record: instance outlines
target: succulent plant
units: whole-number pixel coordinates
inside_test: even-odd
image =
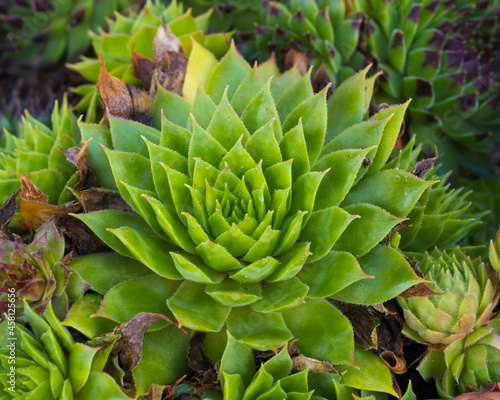
[[[5,34],[5,40],[2,44],[2,58],[21,63],[28,63],[32,65],[43,64],[55,64],[61,61],[72,61],[76,55],[83,53],[88,47],[90,41],[87,32],[104,24],[106,16],[111,16],[115,10],[123,10],[131,5],[131,0],[105,0],[95,1],[91,0],[79,1],[39,0],[18,0],[20,1],[2,2],[2,17],[0,21],[0,30]]]
[[[451,398],[464,393],[474,391],[475,388],[500,380],[500,336],[498,332],[496,319],[491,321],[492,326],[483,326],[474,330],[468,335],[451,343],[443,349],[431,351],[417,368],[424,378],[435,377],[437,390],[443,398]]]
[[[426,297],[416,297],[405,299],[399,297],[398,301],[404,311],[405,322],[403,333],[415,341],[435,345],[439,344],[447,345],[465,338],[475,329],[487,324],[498,301],[497,285],[498,281],[497,273],[491,273],[489,267],[478,258],[472,260],[458,248],[452,253],[442,252],[437,249],[431,254],[427,254],[419,260],[419,268],[429,282],[429,287],[439,294]]]
[[[390,103],[397,103],[407,98],[412,98],[410,131],[429,148],[437,144],[445,170],[458,170],[457,164],[465,164],[471,173],[484,174],[490,167],[487,159],[473,151],[486,152],[498,138],[500,120],[498,119],[500,72],[500,59],[496,50],[499,45],[498,1],[427,1],[423,2],[411,0],[382,2],[375,0],[356,0],[355,7],[367,15],[367,50],[376,61],[384,72],[380,87],[383,92],[380,98]]]
[[[426,189],[416,206],[408,215],[408,221],[403,222],[405,228],[394,234],[398,239],[398,246],[408,257],[412,258],[417,253],[423,254],[426,250],[436,247],[442,251],[447,250],[452,252],[463,241],[465,236],[477,231],[485,212],[471,212],[470,209],[473,203],[470,199],[473,195],[471,190],[466,192],[463,187],[453,188],[449,182],[451,171],[439,177],[437,173],[439,165],[435,166],[436,158],[438,162],[440,157],[429,158],[416,162],[421,153],[422,144],[415,146],[415,136],[413,136],[407,144],[391,162],[387,163],[385,168],[398,168],[437,183]],[[465,252],[476,250],[478,246],[462,247]]]
[[[68,288],[71,295],[82,295],[86,287],[76,275],[72,276],[70,285],[68,285],[72,271],[68,269],[67,264],[72,255],[64,256],[65,246],[64,239],[57,229],[53,221],[50,221],[38,229],[32,242],[28,244],[21,243],[17,241],[0,240],[0,248],[1,260],[0,275],[2,283],[0,290],[0,310],[2,314],[7,311],[11,303],[9,294],[15,293],[15,317],[22,317],[24,313],[24,302],[41,315],[51,301],[58,316],[64,317],[67,311],[69,302],[68,293]],[[23,317],[18,321],[26,321]]]
[[[320,1],[312,0],[292,0],[283,2],[273,1],[263,1],[253,40],[254,44],[245,49],[245,56],[267,59],[269,53],[275,52],[280,61],[284,60],[286,54],[291,48],[306,53],[312,60],[316,70],[323,64],[325,70],[334,84],[342,82],[363,66],[363,60],[360,54],[355,53],[359,38],[359,30],[361,21],[358,15],[351,14],[343,1],[331,0]]]
[[[139,260],[162,278],[163,288],[148,298],[147,303],[168,305],[167,311],[187,328],[207,332],[228,331],[239,341],[255,349],[277,349],[294,336],[300,338],[298,346],[305,355],[337,364],[353,364],[353,337],[350,322],[324,298],[332,296],[337,300],[366,304],[380,303],[394,297],[409,287],[422,282],[398,250],[378,243],[408,214],[422,194],[431,183],[399,169],[382,170],[396,141],[407,104],[388,108],[368,119],[366,111],[375,79],[365,79],[366,70],[345,81],[326,102],[326,89],[314,96],[309,74],[302,78],[295,67],[281,76],[272,61],[252,69],[233,46],[220,62],[202,46],[194,42],[187,67],[182,97],[158,87],[155,103],[152,128],[130,120],[109,116],[109,129],[99,125],[80,123],[83,139],[93,138],[88,147],[89,160],[101,164],[101,184],[117,187],[138,215],[115,211],[103,211],[76,215],[105,242],[121,254]],[[122,304],[131,303],[144,285],[139,278],[120,283],[120,293],[128,293]],[[110,306],[116,299],[113,287],[102,301]],[[381,381],[389,377],[388,370],[382,363]],[[103,154],[108,157],[110,166],[104,169]],[[356,385],[373,385],[359,378]],[[391,384],[379,390],[394,392]],[[362,349],[355,357],[364,357]]]
[[[253,354],[249,348],[239,343],[229,336],[227,345],[222,358],[219,373],[224,400],[238,400],[252,398],[292,399],[327,399],[332,400],[336,399],[341,400],[352,398],[352,394],[359,395],[356,391],[339,383],[340,376],[332,372],[332,366],[315,360],[310,360],[301,355],[291,358],[286,345],[278,354],[261,364],[257,372]]]
[[[229,31],[235,29],[239,32],[244,32],[253,30],[258,19],[262,4],[261,0],[244,1],[238,0],[218,0],[214,1],[206,0],[184,0],[183,3],[187,6],[192,7],[194,12],[202,13],[213,7],[214,12],[208,29],[215,31]]]
[[[50,302],[45,310],[43,317],[34,312],[26,302],[25,307],[25,315],[31,327],[31,331],[21,325],[15,323],[14,318],[4,320],[0,325],[0,363],[2,398],[6,399],[15,398],[26,398],[50,400],[64,399],[89,400],[98,398],[113,400],[124,400],[129,399],[110,376],[101,372],[111,350],[112,346],[102,347],[92,347],[82,343],[76,343],[67,328],[61,325],[54,313]]]
[[[27,112],[20,125],[17,137],[5,130],[2,139],[0,166],[0,201],[2,205],[21,185],[19,177],[13,173],[23,174],[48,196],[48,201],[52,204],[59,204],[68,200],[68,191],[64,190],[71,178],[78,176],[75,166],[67,160],[60,148],[68,149],[80,143],[80,136],[74,114],[69,110],[66,97],[61,106],[56,102],[51,117],[52,127],[50,128],[34,118]]]
[[[203,45],[218,56],[222,56],[228,49],[228,40],[232,33],[217,33],[205,34],[212,13],[211,9],[198,17],[193,16],[190,9],[183,13],[183,4],[174,0],[167,6],[159,0],[148,0],[139,13],[129,11],[127,15],[116,13],[116,20],[108,20],[109,32],[99,29],[97,34],[93,33],[90,35],[95,53],[99,54],[111,76],[116,77],[133,86],[142,85],[141,81],[134,76],[134,68],[132,62],[132,52],[149,59],[153,59],[153,39],[163,21],[167,23],[169,28],[178,38],[181,43],[185,55],[189,55],[192,44],[192,38]],[[82,85],[72,90],[83,97],[74,110],[86,111],[86,122],[96,122],[96,108],[99,103],[98,97],[99,93],[95,84],[98,80],[101,64],[98,59],[83,56],[80,62],[68,66],[93,83]]]

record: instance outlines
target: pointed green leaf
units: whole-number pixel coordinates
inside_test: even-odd
[[[212,299],[210,296],[205,293],[204,286],[193,282],[184,281],[174,295],[166,302],[176,318],[182,325],[198,331],[209,332],[215,332],[221,329],[230,311],[230,307],[225,306]]]
[[[404,257],[396,250],[390,247],[382,245],[378,245],[367,254],[359,259],[359,263],[362,269],[365,273],[373,276],[375,278],[358,280],[339,292],[335,293],[332,297],[338,300],[359,304],[377,304],[388,300],[396,296],[408,288],[419,283],[424,282],[414,272]]]
[[[354,335],[350,322],[340,311],[323,299],[318,300],[308,299],[304,304],[294,309],[283,314],[284,319],[295,338],[299,339],[296,344],[300,351],[310,357],[335,364],[341,364],[354,365],[353,350],[354,352]]]

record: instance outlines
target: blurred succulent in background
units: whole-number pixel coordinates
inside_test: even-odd
[[[188,0],[182,2],[187,6],[192,8],[194,13],[202,13],[212,7],[214,11],[211,21],[208,28],[213,31],[229,31],[235,29],[239,32],[245,32],[254,30],[257,21],[261,10],[262,0],[218,0],[214,1],[206,0]]]
[[[497,230],[500,225],[500,176],[497,175],[480,179],[473,181],[457,180],[454,185],[456,187],[464,187],[471,193],[469,197],[471,201],[471,206],[468,210],[467,214],[471,217],[484,214],[482,227],[472,235],[467,235],[466,245],[470,245],[474,246],[483,245],[495,237]]]
[[[9,309],[9,293],[15,293],[16,317],[23,317],[24,313],[23,301],[25,302],[41,315],[50,301],[59,317],[64,317],[67,311],[69,302],[67,287],[71,276],[72,276],[69,290],[76,296],[81,296],[86,287],[81,280],[68,269],[67,264],[72,255],[64,256],[65,247],[64,239],[57,229],[53,221],[50,221],[38,229],[32,242],[28,244],[17,241],[0,240],[0,252],[1,258],[0,275],[2,283],[0,290],[0,311],[2,315]],[[18,322],[25,319],[18,318]]]
[[[115,13],[115,20],[108,19],[108,31],[99,28],[98,33],[90,34],[94,51],[100,56],[111,76],[119,78],[129,85],[135,86],[142,85],[141,78],[134,74],[133,54],[139,62],[147,62],[153,59],[153,49],[152,42],[162,22],[166,22],[170,31],[178,37],[185,55],[188,56],[192,45],[192,38],[207,48],[215,54],[221,56],[226,52],[229,46],[228,42],[232,33],[218,33],[206,34],[212,9],[197,17],[193,16],[190,9],[184,12],[182,4],[174,0],[167,6],[161,1],[148,0],[139,13],[131,11],[126,14]],[[86,112],[86,122],[93,122],[97,121],[96,112],[99,102],[99,93],[95,84],[98,80],[101,64],[98,59],[83,56],[80,62],[68,66],[93,83],[82,85],[72,90],[83,97],[75,109]]]
[[[76,56],[85,52],[88,47],[90,40],[87,34],[89,30],[94,29],[103,25],[107,16],[111,16],[114,11],[125,9],[131,5],[132,0],[86,0],[82,1],[42,0],[15,0],[1,3],[2,16],[0,20],[0,30],[6,38],[1,47],[2,59],[17,63],[34,65],[47,64],[56,64],[61,61],[72,61]]]
[[[68,161],[60,148],[68,149],[80,143],[80,136],[75,117],[68,107],[67,100],[64,98],[62,105],[55,104],[51,116],[51,128],[34,118],[27,112],[20,125],[18,136],[4,130],[0,152],[3,156],[0,160],[0,201],[2,205],[15,191],[21,187],[19,176],[12,174],[17,173],[25,175],[36,187],[48,196],[47,200],[52,204],[60,204],[68,200],[68,191],[64,190],[71,178],[76,179],[77,175],[76,167]]]
[[[487,324],[498,301],[499,294],[497,293],[498,277],[496,272],[492,273],[487,264],[483,263],[480,257],[472,260],[458,247],[453,253],[442,252],[437,249],[431,254],[427,253],[418,260],[420,270],[429,282],[429,287],[439,294],[426,297],[416,297],[408,299],[397,298],[399,303],[403,309],[406,323],[403,331],[407,336],[420,343],[448,345],[457,340],[464,338],[477,327]]]
[[[481,220],[486,216],[485,212],[471,212],[470,209],[474,207],[471,199],[473,195],[471,190],[466,192],[463,187],[453,188],[448,181],[452,171],[440,176],[436,175],[439,165],[434,165],[441,160],[437,154],[433,157],[423,159],[417,162],[421,155],[422,143],[416,146],[414,135],[393,160],[386,164],[385,168],[398,168],[430,181],[438,182],[425,190],[417,204],[409,214],[408,219],[401,227],[405,227],[394,234],[393,239],[398,241],[398,246],[410,258],[421,255],[426,251],[435,247],[452,252],[459,244],[466,243],[462,248],[465,252],[483,250],[485,241],[470,247],[469,238],[475,235],[482,224]]]
[[[15,328],[8,323],[13,324],[12,320],[5,320],[0,325],[0,370],[2,377],[0,384],[3,398],[7,399],[24,397],[28,398],[50,400],[64,399],[87,400],[104,399],[125,400],[130,399],[122,391],[112,377],[102,372],[112,347],[112,340],[108,346],[92,347],[82,343],[76,343],[67,328],[61,325],[54,313],[50,302],[45,310],[43,317],[34,312],[29,305],[25,302],[25,315],[30,327],[31,331],[19,324],[15,324]],[[9,360],[15,339],[15,369],[12,373],[12,365]]]
[[[338,364],[377,365],[382,369],[375,384],[360,377],[366,370],[350,370],[358,387],[393,393],[389,370],[376,355],[354,348],[352,328],[348,320],[324,298],[363,304],[376,304],[392,298],[408,288],[422,282],[396,248],[379,244],[397,224],[401,223],[431,183],[399,169],[382,170],[397,140],[407,103],[388,108],[369,118],[367,111],[375,78],[366,79],[366,69],[343,83],[326,102],[326,88],[314,96],[309,73],[302,78],[296,67],[281,75],[272,60],[252,69],[232,45],[220,62],[200,44],[193,42],[181,96],[159,87],[154,101],[153,128],[108,114],[109,127],[80,123],[83,140],[93,138],[88,147],[89,162],[99,164],[101,186],[116,187],[138,214],[104,211],[76,215],[118,253],[137,259],[163,278],[163,289],[149,296],[148,303],[169,305],[167,309],[185,328],[208,332],[229,331],[238,341],[258,350],[277,349],[293,337],[301,338],[297,345],[305,355]],[[129,293],[121,302],[128,305],[143,288],[142,277],[120,283],[120,293]],[[106,318],[105,304],[113,304],[115,287],[106,294],[99,313]],[[105,154],[109,160],[107,168],[102,160]]]
[[[411,121],[410,132],[417,135],[417,140],[431,148],[437,144],[445,171],[453,170],[458,173],[458,164],[464,165],[469,173],[484,174],[491,168],[488,158],[476,153],[489,151],[493,143],[500,141],[499,97],[500,79],[500,56],[497,50],[500,45],[499,16],[498,11],[500,3],[496,0],[482,1],[428,1],[420,2],[412,0],[383,2],[376,0],[355,0],[355,8],[367,14],[365,52],[376,61],[384,73],[380,85],[379,100],[390,103],[397,103],[407,98],[413,98],[410,108]]]
[[[262,5],[254,36],[249,43],[243,46],[244,55],[249,58],[258,58],[263,62],[270,53],[275,53],[280,63],[287,64],[286,55],[290,49],[297,50],[305,54],[317,71],[321,65],[334,85],[339,84],[364,66],[363,57],[355,51],[358,44],[361,20],[360,16],[349,13],[344,1],[332,0],[319,1],[311,0],[291,0],[283,2],[269,1],[262,1]],[[294,60],[288,60],[293,64]]]

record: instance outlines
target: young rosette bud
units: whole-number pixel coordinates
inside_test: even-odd
[[[426,254],[419,260],[419,268],[429,282],[429,287],[439,294],[426,297],[413,297],[408,299],[398,298],[398,302],[404,310],[405,322],[403,333],[410,338],[418,342],[436,345],[449,345],[453,342],[464,338],[475,329],[488,323],[494,307],[498,302],[496,291],[498,280],[496,273],[491,274],[487,264],[483,263],[480,258],[472,260],[458,247],[453,253],[441,252],[437,249],[431,254]]]
[[[102,170],[101,181],[115,185],[137,214],[108,210],[76,215],[112,248],[123,255],[137,259],[168,282],[152,303],[168,305],[168,310],[183,326],[197,331],[214,332],[227,329],[236,339],[257,350],[278,349],[294,336],[300,338],[298,346],[307,356],[336,363],[353,365],[353,333],[349,321],[325,297],[361,304],[375,304],[393,298],[409,287],[422,282],[398,250],[380,244],[394,227],[403,221],[427,187],[433,184],[399,169],[383,169],[397,139],[407,103],[386,109],[368,119],[366,111],[374,79],[366,79],[366,69],[345,81],[327,101],[327,88],[314,95],[309,74],[301,76],[295,67],[281,75],[273,61],[251,68],[232,45],[220,62],[202,46],[193,41],[181,97],[158,86],[153,115],[153,127],[111,116],[108,129],[98,125],[79,123],[84,139],[94,138],[88,147],[89,159],[109,158],[109,166]],[[120,292],[127,288],[128,298],[139,291],[139,279],[120,283]],[[115,288],[106,294],[100,314],[105,315],[108,302]],[[331,342],[329,346],[316,346],[325,341]]]
[[[82,343],[76,343],[67,328],[61,325],[49,303],[42,317],[34,312],[29,305],[25,302],[25,315],[32,331],[16,323],[15,318],[10,317],[0,324],[0,372],[3,376],[0,380],[0,389],[2,393],[2,399],[23,398],[50,400],[64,399],[85,400],[106,399],[125,400],[129,399],[111,377],[102,371],[115,341],[119,338],[109,338],[107,346],[91,347]]]
[[[34,310],[41,314],[51,300],[58,315],[64,316],[68,306],[68,297],[66,293],[66,289],[71,272],[66,265],[71,256],[64,256],[64,239],[57,229],[53,221],[49,221],[38,229],[33,240],[30,244],[24,244],[17,241],[0,240],[0,280],[2,284],[0,288],[0,311],[3,315],[11,304],[10,298],[14,295],[16,316],[20,318],[24,315],[24,302],[28,303]],[[19,318],[19,323],[25,319]]]
[[[441,398],[451,398],[467,392],[475,391],[480,387],[500,380],[500,337],[498,333],[498,318],[491,321],[491,326],[484,326],[477,328],[464,338],[456,340],[443,349],[431,351],[419,365],[418,370],[425,379],[436,377],[436,386]]]

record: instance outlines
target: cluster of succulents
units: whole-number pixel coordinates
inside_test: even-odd
[[[130,399],[122,391],[116,382],[107,374],[101,372],[112,349],[112,340],[105,346],[98,347],[76,342],[67,328],[60,323],[49,302],[42,316],[33,311],[29,305],[25,303],[24,315],[32,330],[16,323],[14,318],[4,320],[0,325],[0,369],[2,376],[0,383],[3,399],[27,398],[53,400],[64,399],[88,400],[98,398],[120,400]]]
[[[16,135],[4,129],[1,141],[0,153],[2,157],[0,161],[0,201],[2,205],[21,185],[19,174],[23,175],[31,181],[48,196],[50,204],[59,204],[68,200],[68,194],[65,188],[73,176],[77,175],[75,166],[68,161],[61,149],[67,149],[77,146],[80,142],[80,134],[76,122],[76,118],[68,106],[65,98],[61,105],[55,104],[51,117],[51,128],[34,118],[27,111],[20,125]]]
[[[500,60],[497,49],[500,45],[498,14],[499,1],[477,1],[390,1],[383,6],[379,0],[356,0],[355,7],[366,14],[366,50],[384,73],[380,83],[380,98],[388,102],[414,98],[410,107],[412,134],[416,134],[420,141],[431,147],[438,144],[442,162],[446,163],[447,170],[457,170],[459,162],[475,173],[484,173],[485,165],[480,155],[475,155],[471,150],[486,152],[498,139],[498,119],[500,72]]]
[[[126,14],[116,14],[114,22],[110,19],[106,33],[101,29],[96,33],[90,34],[94,52],[100,56],[111,76],[119,78],[129,85],[138,86],[143,84],[140,76],[134,73],[133,58],[141,57],[138,62],[145,60],[153,60],[153,49],[152,42],[162,22],[168,23],[168,29],[178,38],[183,54],[189,55],[193,40],[201,44],[219,57],[226,52],[231,34],[217,33],[206,34],[212,11],[208,10],[204,14],[194,17],[190,9],[184,12],[184,5],[174,0],[167,6],[159,1],[148,0],[145,6],[137,13],[130,11]],[[102,63],[96,58],[87,57],[83,56],[80,62],[68,66],[93,83],[82,85],[71,90],[83,97],[74,109],[86,112],[86,122],[96,122],[96,110],[99,104],[99,92],[96,87]],[[152,65],[153,69],[160,65]]]
[[[500,232],[488,212],[488,193],[497,193],[491,177],[472,183],[453,182],[450,157],[460,157],[460,145],[482,152],[495,142],[498,54],[493,51],[497,33],[496,1],[453,2],[308,0],[231,2],[190,1],[186,3],[154,1],[123,11],[130,1],[101,2],[100,19],[116,10],[105,27],[98,21],[89,33],[93,49],[70,67],[90,82],[72,90],[82,97],[78,105],[55,104],[50,122],[43,123],[27,112],[17,128],[3,130],[0,146],[0,398],[65,399],[204,399],[217,400],[286,399],[346,400],[354,398],[381,399],[449,398],[494,390],[500,379],[500,319],[499,314]],[[64,40],[56,40],[61,14],[51,14],[55,25],[47,40],[45,62],[73,56],[85,41],[76,30]],[[455,139],[455,147],[438,145],[433,157],[421,132],[423,117]],[[444,115],[444,109],[471,98],[474,102],[457,134]],[[77,18],[85,32],[90,28],[93,6]],[[27,0],[0,7],[27,11]],[[33,59],[40,49],[31,46],[25,58]],[[471,143],[483,127],[487,139]],[[481,173],[484,163],[478,162],[468,172]],[[485,91],[477,86],[480,79],[491,84]],[[461,74],[454,70],[453,59],[465,69]],[[471,43],[466,50],[457,49],[465,39]],[[66,1],[62,10],[81,6]]]
[[[19,63],[27,63],[34,65],[47,63],[55,64],[61,61],[71,61],[79,54],[84,53],[90,42],[87,33],[89,29],[95,29],[103,25],[106,17],[111,16],[113,12],[127,8],[133,3],[129,0],[102,0],[98,1],[90,0],[83,1],[41,0],[20,0],[1,3],[2,18],[0,20],[0,32],[4,35],[5,39],[1,46],[3,59]]]

